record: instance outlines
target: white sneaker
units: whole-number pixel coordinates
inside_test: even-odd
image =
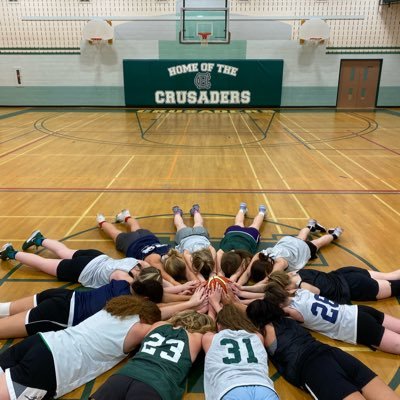
[[[318,221],[314,219],[309,219],[307,225],[311,232],[318,232],[325,233],[326,231],[325,227],[318,223]]]
[[[260,214],[261,213],[265,215],[267,214],[267,209],[265,205],[259,205],[259,206],[258,210]]]
[[[130,211],[127,209],[122,209],[121,212],[116,215],[115,220],[116,223],[121,223],[125,222],[125,221],[127,217],[131,217]]]
[[[243,203],[240,203],[240,205],[239,209],[245,214],[248,212],[247,205],[245,202],[241,202]]]
[[[339,238],[340,236],[343,232],[343,228],[342,228],[338,226],[338,227],[328,229],[328,233],[332,235],[334,238],[335,239]]]

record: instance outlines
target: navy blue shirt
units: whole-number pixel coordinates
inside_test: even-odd
[[[130,284],[123,280],[113,280],[108,284],[94,290],[82,292],[75,291],[75,301],[73,321],[73,326],[74,326],[103,309],[107,301],[118,296],[131,294],[130,289]]]
[[[157,237],[153,234],[149,234],[140,238],[132,243],[128,248],[126,253],[126,257],[131,257],[135,258],[139,260],[143,260],[149,255],[155,253],[161,256],[167,254],[171,247],[170,245],[166,244],[161,244]]]

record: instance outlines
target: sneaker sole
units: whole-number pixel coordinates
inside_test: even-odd
[[[35,243],[32,242],[33,238],[39,233],[40,233],[40,230],[35,230],[28,238],[23,244],[22,246],[22,250],[24,251],[28,249],[33,246],[35,246]],[[31,242],[33,243],[28,243]]]

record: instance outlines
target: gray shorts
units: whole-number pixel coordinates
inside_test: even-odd
[[[201,226],[197,227],[186,227],[181,229],[177,231],[175,238],[175,242],[179,245],[181,241],[187,237],[195,235],[203,236],[209,239],[209,235],[208,230]]]
[[[116,249],[121,252],[125,254],[126,254],[128,249],[132,243],[143,237],[148,236],[154,234],[150,231],[145,229],[139,229],[133,232],[122,232],[117,236],[116,241]]]

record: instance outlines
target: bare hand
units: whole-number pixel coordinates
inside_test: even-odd
[[[182,284],[182,294],[193,294],[194,290],[200,285],[200,282],[197,280],[192,280]]]
[[[192,307],[196,309],[203,307],[206,303],[208,307],[208,299],[207,292],[205,287],[199,286],[195,291],[189,301],[191,303],[191,307]]]
[[[222,291],[224,290],[220,287],[222,286],[217,285],[216,287],[209,289],[208,294],[209,301],[210,303],[213,307],[215,309],[217,305],[219,305],[221,301]]]
[[[222,294],[222,302],[224,305],[227,304],[231,303],[240,302],[240,300],[237,295],[233,293],[232,289],[229,287],[228,286],[226,294],[224,291]]]

